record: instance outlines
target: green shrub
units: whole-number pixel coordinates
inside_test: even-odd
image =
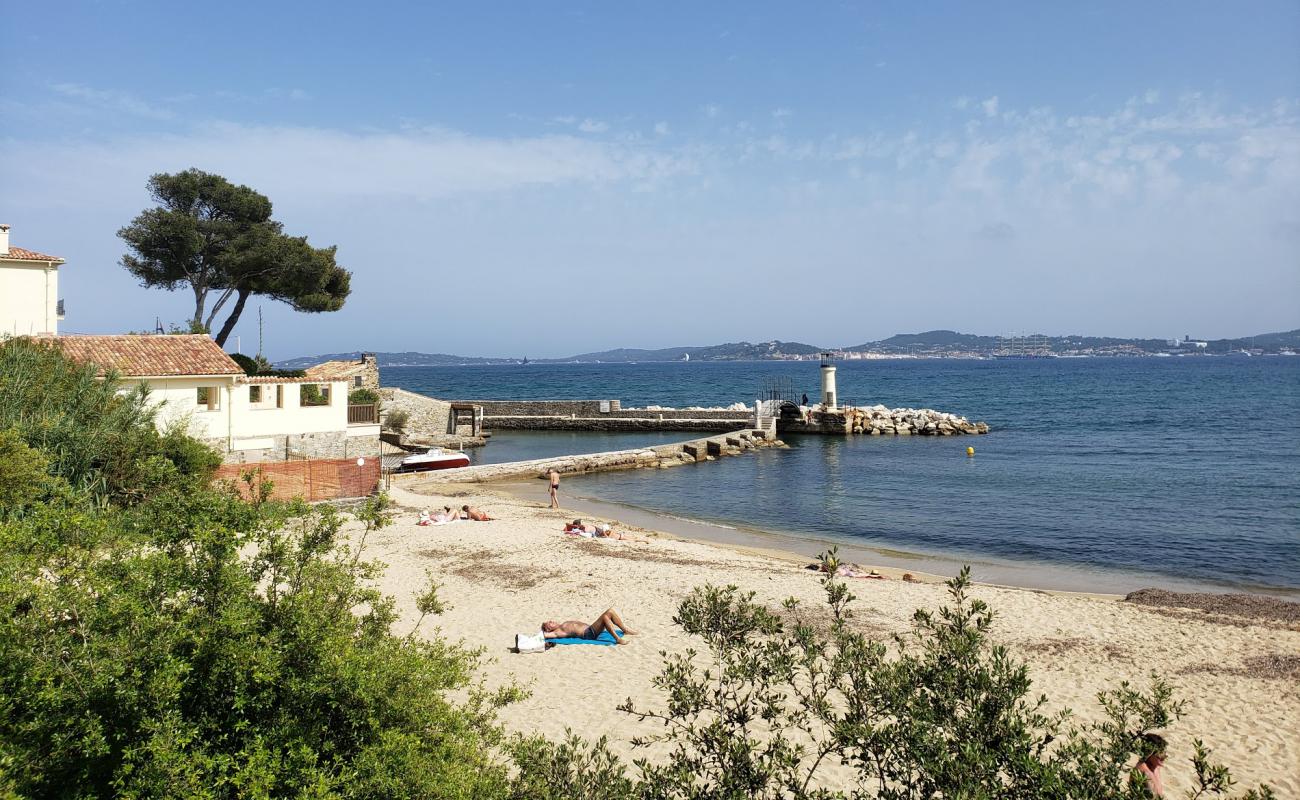
[[[377,404],[380,402],[380,397],[377,391],[367,388],[358,388],[350,391],[348,398],[350,404],[356,405]]]
[[[1125,684],[1098,697],[1107,718],[1098,724],[1068,727],[1069,714],[1043,714],[1044,696],[1031,696],[1027,667],[987,638],[995,616],[982,601],[970,599],[968,568],[948,583],[951,603],[935,612],[917,610],[911,635],[894,637],[892,650],[852,627],[851,592],[835,575],[835,551],[823,557],[827,606],[808,613],[792,598],[778,614],[735,587],[699,587],[682,602],[675,623],[702,640],[707,652],[669,656],[655,683],[667,696],[664,710],[641,710],[628,701],[621,710],[663,725],[663,734],[635,742],[640,746],[660,741],[672,748],[665,763],[636,762],[640,773],[629,796],[648,798],[886,798],[892,800],[931,798],[1149,798],[1147,790],[1132,768],[1144,753],[1143,735],[1168,725],[1182,713],[1168,685],[1154,676],[1146,692]],[[598,759],[565,757],[558,745],[536,745],[533,759],[567,774],[552,778],[581,784],[584,772],[609,774],[617,768]],[[1214,765],[1198,740],[1194,762],[1200,795],[1226,793],[1231,783],[1226,769]],[[826,787],[825,766],[850,765],[857,774],[852,786]],[[1244,798],[1272,798],[1267,786],[1245,793]]]
[[[139,502],[167,469],[155,460],[161,458],[173,468],[168,479],[191,485],[206,484],[217,461],[200,453],[202,446],[179,433],[164,435],[155,427],[155,411],[144,385],[124,386],[112,374],[100,380],[94,367],[70,361],[54,346],[35,340],[20,338],[0,342],[0,430],[13,429],[31,447],[41,451],[49,461],[49,473],[66,481],[71,487],[103,502]]]
[[[383,427],[393,432],[400,433],[404,431],[409,422],[409,413],[403,410],[397,409],[388,412],[383,419]]]
[[[0,792],[18,796],[234,797],[249,796],[422,797],[502,797],[506,789],[504,768],[490,753],[499,739],[493,710],[516,695],[512,690],[489,695],[473,687],[478,655],[443,641],[394,636],[395,605],[370,586],[379,569],[339,537],[342,517],[330,507],[244,503],[228,493],[171,491],[124,511],[49,511],[0,526],[0,709]],[[379,497],[357,512],[369,531],[387,524],[386,500]],[[421,608],[437,612],[436,596],[426,594]],[[468,694],[468,700],[453,704],[448,693]]]

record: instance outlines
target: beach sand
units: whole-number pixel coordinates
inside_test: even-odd
[[[391,494],[399,507],[395,524],[371,535],[365,556],[388,564],[381,588],[396,598],[406,626],[416,620],[415,598],[431,570],[450,609],[421,630],[485,651],[483,675],[490,687],[514,681],[532,693],[502,716],[508,730],[560,738],[568,727],[591,740],[607,734],[621,756],[632,757],[631,737],[658,731],[615,708],[630,696],[640,708],[663,709],[663,699],[651,683],[662,667],[662,651],[677,653],[698,644],[671,622],[678,605],[694,586],[734,583],[774,606],[791,595],[814,607],[823,597],[818,574],[802,567],[815,553],[796,559],[635,530],[650,543],[582,540],[560,534],[563,523],[581,514],[553,509],[478,485],[448,484],[437,494],[417,495],[395,486]],[[1300,624],[1125,603],[1113,598],[979,585],[971,592],[997,611],[993,637],[1029,664],[1034,694],[1046,693],[1050,709],[1072,708],[1079,722],[1101,718],[1095,695],[1126,680],[1145,688],[1152,670],[1171,681],[1186,704],[1186,715],[1168,730],[1167,796],[1182,796],[1192,780],[1192,737],[1200,737],[1243,787],[1267,780],[1282,797],[1300,797],[1300,694],[1295,667],[1300,655]],[[857,624],[882,636],[908,630],[914,609],[937,607],[949,599],[941,582],[903,582],[900,569],[880,568],[891,580],[851,580]],[[510,653],[515,633],[536,632],[542,619],[593,620],[607,607],[615,607],[638,633],[625,647],[561,646],[539,654]],[[480,506],[498,520],[422,527],[415,524],[418,509],[444,506]],[[830,783],[849,777],[830,771]],[[656,757],[653,748],[634,755]]]

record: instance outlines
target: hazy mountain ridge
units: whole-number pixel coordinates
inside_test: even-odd
[[[532,359],[530,363],[552,363],[591,362],[614,363],[669,361],[702,361],[774,359],[813,355],[825,351],[849,351],[891,354],[989,354],[1008,344],[1009,338],[962,333],[949,330],[935,330],[912,334],[897,334],[886,339],[845,347],[829,347],[775,340],[760,343],[738,342],[704,346],[651,349],[623,348],[578,354],[567,358]],[[1204,340],[1206,348],[1198,348],[1192,343],[1173,349],[1167,340],[1074,335],[1043,336],[1038,340],[1054,353],[1093,351],[1098,354],[1159,353],[1175,350],[1221,354],[1242,350],[1261,350],[1270,354],[1285,349],[1300,351],[1300,329],[1232,339]],[[474,357],[406,351],[375,353],[380,366],[443,366],[513,364],[521,362],[522,358]],[[279,368],[298,369],[329,360],[358,360],[362,351],[298,357],[277,362]],[[1015,341],[1022,342],[1027,337],[1017,337]]]

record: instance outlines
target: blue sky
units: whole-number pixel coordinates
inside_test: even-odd
[[[243,4],[3,2],[8,45],[0,53],[0,220],[13,225],[13,244],[63,256],[69,332],[117,332],[188,317],[188,294],[141,289],[117,263],[124,251],[114,232],[149,204],[144,184],[151,173],[199,166],[264,192],[288,231],[337,248],[339,261],[354,272],[352,297],[338,314],[302,315],[266,301],[267,354],[277,358],[355,348],[545,357],[619,346],[656,347],[777,338],[838,346],[937,326],[988,334],[1023,332],[1220,337],[1300,327],[1300,4],[1283,3],[615,4]],[[237,330],[244,351],[256,350],[256,301]]]

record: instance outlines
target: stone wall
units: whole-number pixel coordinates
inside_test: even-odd
[[[363,353],[361,360],[361,371],[362,383],[360,388],[365,388],[377,391],[381,388],[380,379],[380,374],[375,353]]]
[[[482,406],[486,418],[503,417],[553,417],[631,419],[719,419],[744,421],[752,419],[752,410],[748,409],[689,408],[683,409],[654,407],[640,408],[623,408],[619,400],[509,401],[489,400],[468,400],[464,402]],[[608,411],[601,411],[602,403],[608,403]]]
[[[451,403],[397,388],[386,387],[379,390],[381,398],[381,423],[392,411],[401,410],[407,413],[408,419],[405,431],[411,438],[436,437],[450,433]]]
[[[752,419],[731,419],[629,418],[605,416],[599,418],[543,417],[528,416],[506,417],[489,417],[484,418],[484,428],[488,430],[561,430],[596,431],[724,431],[737,430],[752,426]]]
[[[234,449],[226,452],[227,441],[223,438],[208,441],[223,454],[223,464],[272,463],[295,459],[353,459],[357,457],[376,457],[379,450],[379,435],[351,436],[342,431],[325,432],[269,436],[243,442],[269,443],[266,447],[247,448],[241,447],[241,441],[236,439],[231,444]]]
[[[501,400],[468,400],[462,401],[483,407],[485,416],[575,416],[584,417],[601,415],[601,403],[608,403],[610,412],[618,411],[620,407],[620,400],[580,400],[526,401]]]

